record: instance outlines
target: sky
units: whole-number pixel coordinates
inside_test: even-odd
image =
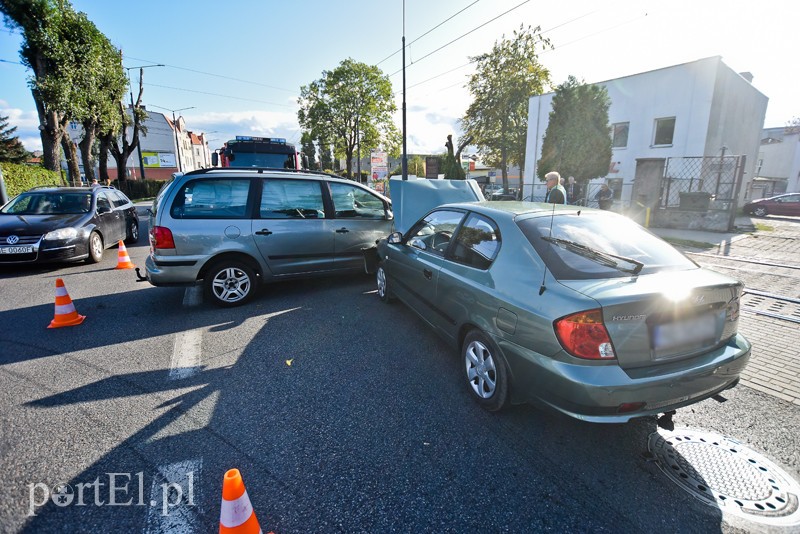
[[[765,127],[783,126],[800,113],[797,88],[800,84],[796,40],[800,2],[794,0],[763,2],[686,0],[562,0],[554,3],[537,0],[348,0],[342,1],[234,0],[227,2],[193,0],[110,2],[103,0],[71,0],[75,9],[84,12],[121,52],[135,89],[141,65],[164,64],[144,69],[143,104],[151,111],[184,116],[188,130],[207,133],[211,150],[237,135],[280,137],[299,145],[301,132],[297,119],[299,88],[321,78],[323,71],[335,69],[346,57],[379,67],[392,80],[398,111],[394,118],[399,129],[402,124],[402,36],[406,38],[407,153],[443,153],[447,134],[460,135],[458,123],[472,100],[465,84],[475,69],[469,58],[490,51],[494,43],[523,26],[539,26],[554,48],[540,53],[539,60],[550,71],[553,88],[571,75],[590,84],[719,55],[731,69],[753,73],[753,85],[769,98]],[[36,110],[26,81],[32,73],[19,63],[20,33],[0,27],[0,108],[28,150],[41,149]]]

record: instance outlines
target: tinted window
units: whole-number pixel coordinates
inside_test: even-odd
[[[112,209],[111,203],[107,197],[105,192],[99,192],[97,195],[97,208],[105,208]]]
[[[665,270],[683,270],[696,268],[696,265],[667,243],[626,218],[618,215],[600,212],[584,212],[580,215],[568,214],[524,219],[516,223],[556,278],[561,279],[584,279],[617,277],[631,275],[592,260],[561,245],[545,241],[542,237],[550,237],[574,242],[600,252],[633,259],[644,264],[641,274],[645,274]],[[619,260],[622,267],[632,268],[630,263]]]
[[[458,232],[452,254],[452,259],[460,263],[483,270],[487,269],[496,256],[500,246],[500,238],[499,233],[494,223],[485,217],[472,213]]]
[[[385,210],[383,201],[378,197],[363,189],[345,184],[333,183],[330,186],[334,206],[336,218],[349,218],[382,219],[385,217]]]
[[[448,247],[451,238],[464,216],[464,213],[456,211],[438,210],[430,214],[420,221],[409,231],[407,245],[442,256]]]
[[[122,193],[119,191],[108,190],[107,193],[112,203],[116,207],[121,207],[126,205],[130,202],[128,198]]]
[[[242,218],[246,217],[248,195],[250,184],[250,180],[234,179],[210,179],[191,181],[182,186],[177,194],[171,210],[171,215],[175,218]]]
[[[261,202],[259,212],[261,218],[270,219],[278,219],[295,218],[299,219],[312,218],[325,218],[324,206],[319,181],[269,179],[263,182]]]

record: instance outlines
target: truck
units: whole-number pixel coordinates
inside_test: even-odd
[[[222,148],[212,154],[212,166],[248,168],[257,167],[261,168],[304,169],[308,167],[303,154],[297,151],[295,146],[287,143],[284,138],[271,138],[248,136],[236,136],[236,138],[225,143]]]

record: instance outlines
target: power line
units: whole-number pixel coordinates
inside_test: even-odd
[[[19,65],[26,66],[24,63],[17,61],[12,61],[8,60],[0,59],[0,62]]]
[[[450,45],[479,29],[480,29],[511,12],[517,9],[531,0],[524,0],[523,2],[499,15],[467,32],[438,48],[416,60],[412,65],[417,63]],[[402,68],[389,75],[393,76],[401,72]]]
[[[251,102],[266,104],[294,109],[294,106],[259,100],[220,94],[183,88],[162,85],[149,83],[144,83],[143,85],[147,86],[163,88],[206,95]]]
[[[433,31],[452,19],[478,2],[480,0],[476,0],[470,4],[435,26],[412,41],[406,45],[407,47],[416,42]],[[398,53],[402,52],[402,47],[396,51],[379,62],[375,65],[377,66],[389,59]]]
[[[214,77],[260,86],[293,93],[297,91],[248,80],[241,79],[223,75],[172,65],[164,64],[164,66],[176,69]],[[158,62],[131,56],[127,56],[127,58],[138,61],[147,62],[158,63]]]

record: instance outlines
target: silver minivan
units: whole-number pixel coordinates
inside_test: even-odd
[[[202,281],[206,297],[219,306],[237,306],[250,299],[260,283],[284,279],[363,271],[364,265],[362,249],[373,247],[376,241],[392,232],[393,216],[389,199],[358,183],[326,174],[307,171],[226,168],[194,171],[175,178],[164,186],[154,201],[150,213],[150,253],[146,261],[146,278],[154,286],[191,285]]]

